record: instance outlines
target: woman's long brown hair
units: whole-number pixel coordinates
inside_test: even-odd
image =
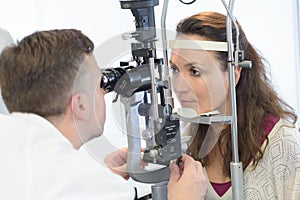
[[[247,39],[240,25],[238,25],[240,34],[239,39],[240,46],[244,53],[245,59],[252,61],[252,69],[243,69],[238,83],[236,87],[236,96],[238,131],[238,140],[240,161],[243,162],[244,166],[248,163],[249,157],[253,158],[252,166],[257,167],[258,161],[262,158],[265,149],[261,149],[261,142],[262,138],[266,138],[268,145],[268,138],[262,126],[264,119],[268,116],[272,116],[289,120],[293,125],[297,121],[297,117],[293,109],[279,97],[272,87],[266,71],[267,63],[263,57],[257,52]],[[198,35],[206,38],[212,41],[219,41],[226,42],[226,16],[213,12],[203,12],[184,19],[177,26],[177,32],[181,34],[190,35]],[[230,163],[232,159],[232,153],[231,134],[230,125],[222,131],[222,133],[217,143],[223,158],[223,172],[225,176],[230,176]],[[208,125],[197,125],[198,129],[190,146],[189,150],[191,154],[195,159],[200,160],[198,155],[203,141],[208,131]],[[216,57],[223,67],[222,71],[227,71],[227,52],[216,52]],[[212,156],[206,156],[200,159],[205,167],[210,164]],[[233,26],[233,41],[235,42],[236,31]]]

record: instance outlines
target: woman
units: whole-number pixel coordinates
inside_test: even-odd
[[[300,199],[300,139],[299,134],[294,127],[297,117],[292,108],[281,99],[272,88],[266,72],[265,61],[248,41],[240,25],[238,25],[240,34],[239,39],[239,44],[244,53],[245,60],[252,60],[252,69],[243,69],[236,67],[234,71],[235,75],[239,154],[240,160],[243,164],[244,172],[244,193],[245,199]],[[230,114],[229,73],[227,65],[227,52],[221,51],[208,51],[189,49],[174,48],[171,57],[171,68],[173,72],[173,87],[182,107],[193,108],[198,114],[211,111],[217,110],[222,114]],[[188,150],[194,159],[202,161],[208,181],[208,188],[205,199],[232,199],[230,172],[230,163],[232,159],[231,129],[229,124],[219,124],[211,126],[193,123],[187,133],[193,136]],[[226,16],[212,12],[203,12],[184,19],[177,26],[177,40],[209,41],[226,42]],[[236,46],[236,32],[233,26],[233,41]]]

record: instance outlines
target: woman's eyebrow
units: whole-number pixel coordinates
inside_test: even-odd
[[[188,67],[199,67],[197,68],[201,67],[205,67],[205,65],[201,63],[195,62],[191,62],[186,64],[183,66]]]
[[[183,65],[185,66],[183,67],[190,67],[188,68],[195,67],[199,67],[197,68],[205,67],[205,65],[197,62],[191,62]],[[178,66],[174,63],[171,61],[169,61],[170,65],[170,66],[178,68]]]
[[[169,63],[171,66],[176,67],[178,66],[170,60]]]

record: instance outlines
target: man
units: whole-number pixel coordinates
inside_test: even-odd
[[[1,199],[26,199],[30,200],[61,199],[65,200],[88,199],[134,199],[134,190],[127,185],[125,180],[119,176],[112,174],[110,170],[98,163],[85,151],[77,151],[82,144],[96,137],[101,136],[105,120],[105,111],[104,90],[100,87],[101,73],[93,56],[94,45],[91,40],[79,31],[72,29],[63,29],[37,32],[23,39],[15,46],[5,49],[0,56],[0,83],[4,100],[11,115],[0,115],[0,156],[1,160],[0,171],[0,177]],[[188,156],[183,155],[184,170],[182,175],[177,165],[171,165],[171,175],[169,185],[169,199],[197,199],[202,195],[205,182],[201,165]],[[184,189],[185,193],[179,192],[180,186]]]

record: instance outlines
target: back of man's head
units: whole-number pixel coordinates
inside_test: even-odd
[[[15,45],[5,49],[0,56],[0,82],[3,98],[10,112],[26,112],[38,114],[43,117],[56,116],[65,113],[71,96],[75,78],[81,64],[84,60],[86,55],[91,53],[94,48],[92,41],[78,30],[70,29],[61,29],[63,30],[40,31],[26,37]]]

